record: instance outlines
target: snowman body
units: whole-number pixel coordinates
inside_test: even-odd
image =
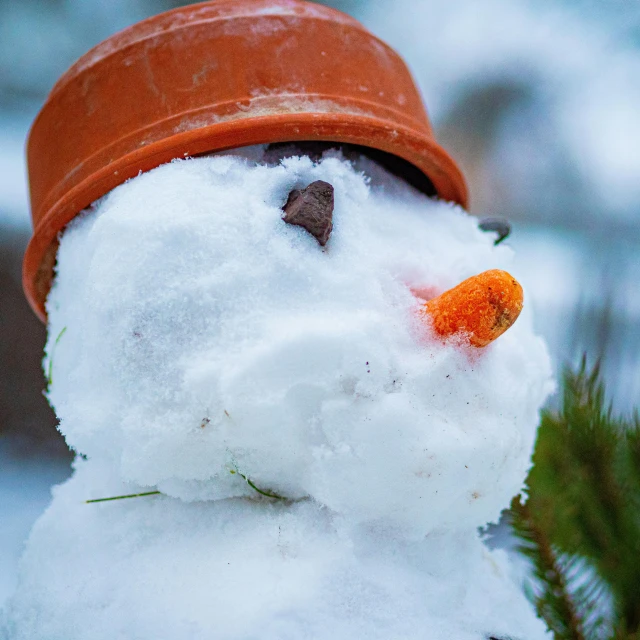
[[[35,526],[24,554],[20,584],[4,618],[6,638],[218,638],[222,639],[349,638],[544,638],[544,628],[511,578],[505,555],[485,548],[477,529],[495,520],[521,488],[530,460],[540,406],[551,389],[549,360],[543,342],[534,335],[526,312],[511,330],[484,350],[473,349],[460,340],[438,341],[420,315],[420,302],[483,270],[510,265],[511,250],[496,246],[461,209],[426,198],[366,159],[349,162],[333,151],[317,162],[299,156],[268,164],[258,147],[244,152],[172,162],[119,186],[71,224],[60,241],[56,279],[48,301],[50,397],[68,443],[79,453],[73,478],[55,490],[52,505]],[[289,193],[316,180],[328,181],[335,189],[334,229],[325,248],[303,229],[282,222],[282,207]],[[134,499],[86,504],[86,500],[153,491],[160,493]]]

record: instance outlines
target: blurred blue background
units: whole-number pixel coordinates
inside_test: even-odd
[[[519,254],[514,274],[523,282],[530,302],[535,308],[538,331],[547,339],[556,367],[576,362],[585,351],[592,361],[601,356],[608,389],[617,410],[628,412],[640,399],[640,156],[640,3],[628,0],[335,0],[325,3],[349,12],[403,54],[422,90],[440,143],[458,160],[469,182],[473,214],[506,217],[514,226],[509,242]],[[70,454],[55,428],[55,419],[41,394],[45,382],[40,367],[45,331],[25,303],[20,284],[21,257],[31,232],[23,149],[28,128],[57,77],[87,49],[130,23],[185,3],[166,0],[0,0],[0,607],[14,586],[17,559],[30,526],[49,500],[49,487],[69,475]]]

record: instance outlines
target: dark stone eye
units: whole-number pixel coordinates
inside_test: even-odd
[[[480,221],[478,226],[482,231],[489,232],[494,232],[498,234],[498,236],[494,243],[496,246],[509,236],[511,232],[511,226],[508,221],[500,218],[485,218]]]
[[[283,218],[285,223],[301,226],[316,238],[322,247],[326,244],[332,230],[332,217],[334,206],[334,189],[332,185],[323,181],[315,181],[302,190],[292,190],[283,209],[285,214]]]

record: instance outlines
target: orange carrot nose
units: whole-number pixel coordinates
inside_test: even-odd
[[[421,311],[429,318],[436,333],[444,338],[459,334],[466,337],[471,345],[477,347],[484,347],[493,341],[513,325],[521,311],[523,303],[523,291],[521,286],[508,272],[494,269],[469,278],[458,285],[426,303]]]

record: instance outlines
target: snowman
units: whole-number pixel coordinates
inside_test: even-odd
[[[34,526],[23,557],[19,585],[3,616],[0,637],[11,639],[392,639],[544,638],[547,633],[514,580],[506,554],[486,548],[478,529],[496,520],[522,486],[530,462],[539,409],[552,388],[546,346],[533,332],[520,285],[506,272],[514,256],[460,207],[466,199],[459,172],[431,136],[408,72],[394,53],[345,15],[304,1],[207,2],[160,15],[113,37],[78,62],[55,87],[30,135],[31,186],[36,230],[25,260],[25,287],[35,309],[49,324],[45,363],[49,396],[68,444],[77,452],[72,479],[55,489],[51,505]],[[42,155],[54,131],[65,147]],[[251,97],[231,100],[225,92],[248,90]],[[105,101],[116,89],[120,105]]]

